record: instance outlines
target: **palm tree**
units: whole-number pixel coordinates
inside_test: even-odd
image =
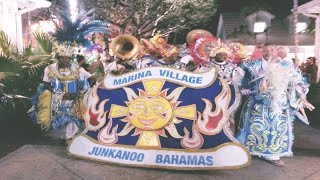
[[[12,42],[4,32],[0,31],[0,52],[1,50],[0,59],[0,111],[15,110],[16,104],[21,102],[24,106],[28,103],[27,99],[29,99],[35,91],[37,87],[41,81],[41,77],[45,67],[50,63],[50,54],[52,51],[52,46],[49,38],[42,33],[38,32],[34,33],[40,47],[34,49],[30,46],[25,48],[23,52],[19,53],[17,49]]]

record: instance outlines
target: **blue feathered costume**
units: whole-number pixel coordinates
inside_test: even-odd
[[[32,99],[33,106],[29,112],[33,120],[41,125],[42,129],[49,131],[49,134],[54,137],[67,139],[71,138],[76,134],[83,123],[82,119],[85,108],[83,101],[84,94],[90,87],[88,81],[90,74],[77,64],[71,62],[74,52],[75,45],[80,46],[90,46],[90,41],[85,38],[89,33],[108,33],[108,23],[97,20],[92,20],[92,16],[88,16],[92,13],[92,9],[86,13],[79,15],[75,21],[73,22],[67,13],[63,13],[60,15],[62,23],[62,27],[57,25],[57,31],[52,35],[56,41],[55,57],[58,61],[45,68],[43,80],[44,83],[40,85],[36,94]],[[67,64],[63,66],[60,64],[63,64],[61,57],[67,57]],[[47,87],[43,84],[48,84],[49,86]],[[65,98],[68,96],[73,98]]]

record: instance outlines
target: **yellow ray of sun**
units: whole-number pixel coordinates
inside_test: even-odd
[[[123,106],[112,104],[111,107],[109,115],[109,118],[115,118],[127,116],[128,112],[128,108]]]
[[[156,147],[160,148],[161,146],[159,138],[159,134],[158,136],[157,132],[153,131],[143,131],[139,138],[138,142],[137,142],[136,146],[143,147]]]
[[[175,117],[178,117],[190,120],[196,120],[196,114],[197,116],[196,109],[196,105],[194,104],[191,105],[178,107],[174,110],[174,113],[173,113]]]
[[[143,85],[146,93],[149,95],[159,95],[160,91],[162,88],[164,84],[164,81],[160,80],[145,80],[147,81],[143,81]]]

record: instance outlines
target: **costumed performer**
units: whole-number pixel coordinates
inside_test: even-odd
[[[292,147],[293,141],[292,124],[294,119],[294,115],[298,116],[301,120],[306,121],[306,117],[303,108],[307,108],[311,111],[314,107],[306,100],[307,89],[305,89],[304,83],[301,75],[292,62],[287,60],[282,55],[277,61],[268,63],[267,60],[272,58],[272,46],[266,44],[261,51],[263,56],[261,59],[245,61],[241,66],[236,69],[236,74],[233,80],[234,84],[238,84],[243,95],[248,95],[249,99],[243,107],[240,119],[240,128],[237,134],[237,138],[249,151],[253,155],[258,156],[277,166],[283,166],[286,164],[280,158],[284,156],[292,156]],[[282,53],[286,54],[288,53],[279,48],[278,55]]]
[[[211,49],[212,49],[218,46],[218,43],[216,39],[212,36],[210,36],[199,34],[194,37],[194,41],[188,46],[190,54],[193,58],[194,65],[195,67],[193,71],[199,73],[208,71],[211,69],[210,54]],[[193,61],[188,61],[191,62]]]
[[[230,62],[228,59],[231,53],[231,50],[226,46],[221,43],[222,44],[218,46],[211,49],[210,52],[211,61],[212,65],[210,66],[215,66],[218,70],[218,74],[220,78],[225,79],[230,85],[233,75],[233,73],[237,65]]]
[[[179,53],[178,48],[173,45],[167,43],[165,39],[159,36],[161,35],[158,34],[153,37],[152,37],[150,41],[154,46],[159,55],[160,59],[159,59],[154,63],[152,64],[155,66],[162,66],[173,67],[177,67],[176,63],[177,57],[178,59]]]
[[[83,123],[82,119],[85,109],[83,102],[83,95],[95,82],[91,75],[76,63],[72,63],[71,61],[73,54],[73,46],[62,44],[57,47],[55,57],[58,61],[46,67],[44,71],[43,84],[39,89],[36,96],[34,98],[32,112],[37,121],[45,131],[49,131],[49,135],[55,138],[60,138],[69,140],[76,135]]]
[[[156,58],[155,58],[158,54],[154,45],[149,41],[147,39],[141,38],[140,41],[141,48],[140,49],[137,62],[137,69],[139,69],[147,67],[155,66]]]

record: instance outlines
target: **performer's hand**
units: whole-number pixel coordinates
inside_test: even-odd
[[[305,121],[302,122],[304,122],[308,125],[311,123],[309,122],[306,114],[304,109],[302,108],[299,109],[299,110],[304,117]]]
[[[306,100],[303,100],[303,108],[306,108],[310,110],[311,111],[313,111],[315,108],[313,105]]]
[[[244,89],[240,90],[240,91],[242,95],[247,95],[251,94],[251,90],[247,89]]]
[[[314,106],[305,99],[298,99],[297,102],[298,106],[297,106],[300,110],[302,108],[306,108],[310,110],[311,111],[312,111],[316,108]]]

